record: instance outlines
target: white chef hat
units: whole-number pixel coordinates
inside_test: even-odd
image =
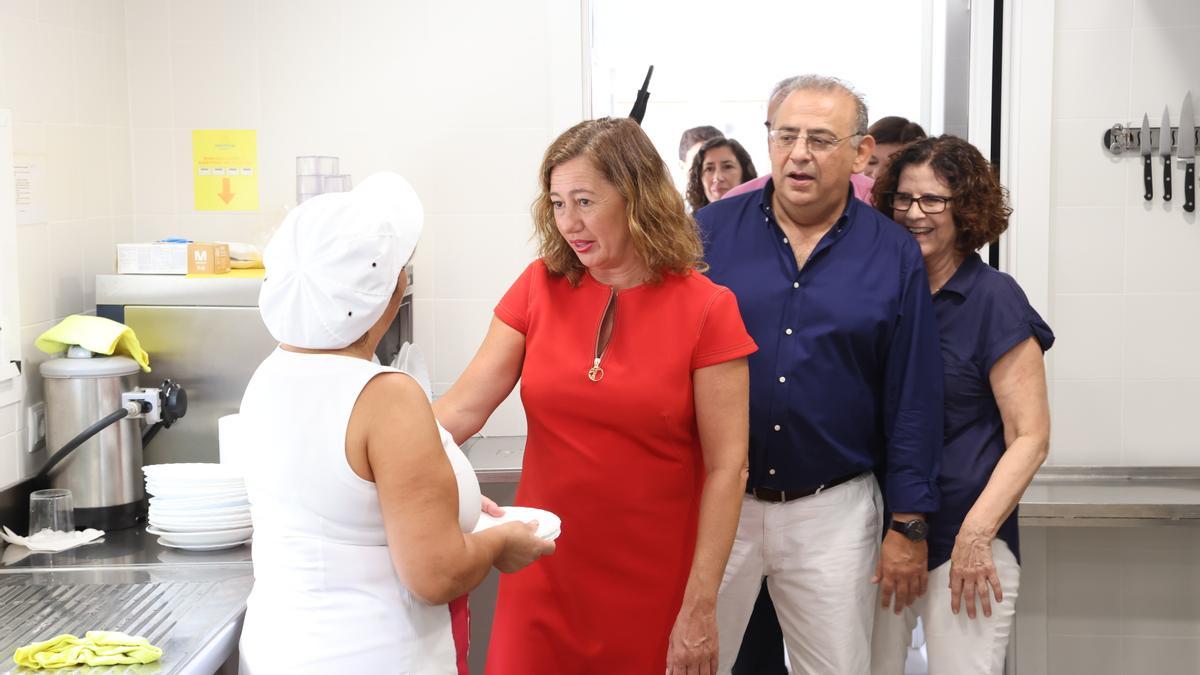
[[[382,315],[396,286],[400,272],[411,257],[421,233],[424,212],[413,188],[398,174],[383,172],[371,175],[349,192],[323,194],[309,199],[291,211],[264,250],[265,275],[259,298],[261,316],[272,336],[281,343],[308,349],[340,349],[358,340]]]

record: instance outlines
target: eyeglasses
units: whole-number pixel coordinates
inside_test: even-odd
[[[781,150],[791,150],[803,136],[806,150],[813,155],[825,155],[831,152],[843,141],[863,135],[858,133],[851,134],[840,138],[835,137],[828,133],[803,134],[791,129],[774,129],[769,131],[768,135],[773,146]]]
[[[935,195],[923,195],[917,198],[908,193],[898,192],[890,192],[883,195],[889,201],[893,209],[899,211],[908,211],[914,203],[919,204],[921,211],[927,215],[931,215],[944,212],[952,197],[946,197]]]

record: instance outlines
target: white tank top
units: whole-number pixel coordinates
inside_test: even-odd
[[[345,439],[351,412],[364,386],[377,374],[400,371],[347,356],[303,354],[277,349],[259,367],[247,387],[240,410],[247,443],[246,483],[255,531],[252,552],[255,576],[240,645],[243,673],[307,673],[362,672],[430,674],[457,674],[449,606],[429,606],[414,598],[398,579],[389,553],[376,486],[354,473],[345,456]],[[438,426],[458,484],[460,528],[472,531],[480,514],[480,487],[469,463],[450,435]]]

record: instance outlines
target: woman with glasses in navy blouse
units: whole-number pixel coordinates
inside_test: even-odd
[[[989,162],[967,141],[948,135],[915,141],[900,151],[873,187],[876,207],[908,230],[920,244],[929,278],[945,367],[944,454],[938,481],[943,497],[941,510],[928,516],[928,593],[904,610],[878,609],[873,637],[872,670],[875,675],[902,675],[912,629],[919,615],[923,622],[931,675],[989,675],[1002,673],[1020,579],[1017,516],[1017,503],[1047,455],[1050,425],[1043,355],[1055,338],[1013,278],[986,265],[976,251],[1006,230],[1011,208]]]

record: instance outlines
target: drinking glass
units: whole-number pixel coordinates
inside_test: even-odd
[[[339,192],[349,192],[353,187],[350,174],[332,175],[322,176],[322,193]]]
[[[297,156],[296,171],[297,175],[332,175],[340,173],[339,170],[340,163],[338,157],[328,156]]]
[[[31,536],[45,529],[70,532],[74,531],[73,504],[71,491],[66,489],[45,489],[33,492],[30,496],[30,517],[29,532]]]

